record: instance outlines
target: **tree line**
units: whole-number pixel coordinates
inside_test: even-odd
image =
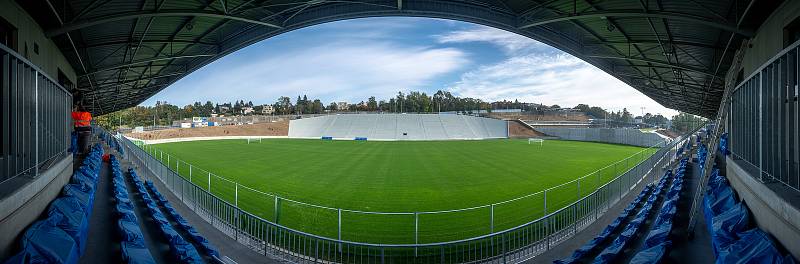
[[[324,103],[319,99],[310,99],[307,95],[297,96],[294,100],[287,96],[281,96],[274,103],[255,104],[251,101],[239,100],[232,102],[195,102],[182,107],[158,100],[154,106],[138,106],[122,110],[96,118],[97,122],[112,126],[123,124],[127,126],[170,126],[173,120],[195,117],[207,117],[215,114],[228,116],[262,114],[263,107],[271,107],[274,112],[269,113],[275,115],[287,115],[320,114],[334,112],[375,112],[408,113],[458,112],[469,114],[481,110],[489,112],[495,109],[520,109],[525,112],[536,114],[563,109],[558,105],[548,106],[541,104],[522,102],[518,100],[488,102],[475,98],[454,96],[451,92],[440,90],[430,95],[419,91],[412,91],[407,93],[399,92],[393,97],[386,99],[377,99],[374,95],[362,101],[352,103],[336,102]],[[609,111],[597,106],[590,106],[586,104],[580,104],[571,109],[582,112],[594,118],[626,123],[633,123],[635,116],[625,108],[619,111]],[[648,113],[640,117],[644,123],[656,126],[664,126],[669,119],[659,114],[655,115]],[[681,123],[688,123],[686,116],[676,116]]]

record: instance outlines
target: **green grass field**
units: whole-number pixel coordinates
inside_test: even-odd
[[[592,191],[657,150],[629,146],[584,142],[549,140],[542,146],[535,144],[529,145],[526,140],[445,141],[412,142],[340,141],[266,139],[259,143],[247,144],[246,140],[197,141],[152,145],[158,150],[170,155],[170,167],[188,179],[190,173],[187,164],[176,165],[176,158],[194,165],[191,178],[194,183],[205,188],[208,184],[208,171],[259,191],[311,204],[361,211],[392,212],[421,212],[467,208],[496,203],[534,193],[573,180],[640,152],[630,160],[610,167],[580,181],[580,191],[577,184],[570,184],[547,192],[547,207],[549,212],[565,206]],[[338,236],[338,215],[336,211],[280,200],[276,209],[274,196],[262,194],[239,187],[238,204],[242,209],[268,220],[303,231],[333,238]],[[342,215],[342,239],[361,242],[382,243],[415,243],[415,214],[378,215],[344,211]],[[481,208],[441,214],[419,214],[417,242],[424,243],[456,240],[491,233],[491,207]],[[541,217],[544,213],[544,197],[542,193],[494,206],[494,231],[508,229]],[[232,183],[212,177],[211,192],[234,204],[235,187]]]

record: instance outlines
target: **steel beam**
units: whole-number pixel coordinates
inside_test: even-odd
[[[182,55],[176,56],[160,57],[142,60],[130,62],[131,63],[126,63],[113,65],[102,68],[96,69],[95,71],[87,73],[86,75],[93,75],[97,73],[112,70],[126,67],[134,65],[152,62],[168,60],[188,58],[203,57],[212,57],[218,54],[197,54],[195,55]]]
[[[728,24],[711,20],[707,18],[688,14],[672,12],[656,12],[652,11],[648,12],[628,10],[616,10],[612,11],[592,11],[574,15],[568,15],[542,19],[533,21],[519,27],[519,29],[524,29],[559,22],[574,20],[609,18],[658,18],[674,20],[681,20],[712,27],[735,33],[747,37],[751,37],[755,34],[752,31],[740,29],[735,25]]]
[[[600,55],[587,55],[587,57],[603,59],[613,59],[622,60],[635,61],[656,64],[662,65],[668,67],[680,69],[684,71],[694,72],[710,76],[714,76],[714,74],[707,72],[702,69],[700,69],[688,66],[676,65],[671,65],[666,62],[656,60],[643,58],[625,57],[614,56]],[[642,67],[647,67],[643,65]]]
[[[229,15],[215,12],[200,10],[164,10],[162,11],[142,11],[122,13],[99,17],[68,24],[65,24],[58,28],[51,29],[46,31],[45,35],[49,38],[67,33],[73,31],[96,25],[108,23],[116,21],[138,18],[153,17],[205,17],[232,20],[281,29],[282,27],[274,24],[240,16]]]
[[[140,78],[130,80],[120,81],[114,81],[99,83],[96,84],[97,87],[107,87],[111,85],[123,84],[156,79],[163,78],[171,77],[179,75],[186,74],[186,72],[173,72],[173,73],[158,75],[145,76]]]
[[[187,40],[156,40],[151,39],[147,40],[136,41],[136,42],[146,44],[168,44],[172,43],[176,44],[199,45],[214,46],[218,45],[217,43],[197,41]],[[128,40],[118,40],[115,41],[98,42],[80,46],[77,47],[80,49],[85,49],[99,47],[118,45],[128,45],[134,43]]]

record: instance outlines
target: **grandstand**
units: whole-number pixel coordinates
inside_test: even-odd
[[[0,85],[2,100],[0,121],[0,261],[11,263],[515,263],[527,262],[664,263],[795,263],[800,256],[800,151],[798,94],[800,83],[800,1],[687,0],[529,1],[521,0],[465,1],[449,0],[301,1],[294,3],[240,0],[216,1],[152,1],[0,0]],[[572,203],[552,209],[543,198],[539,219],[500,231],[485,223],[503,222],[507,216],[493,213],[498,203],[477,208],[488,233],[465,239],[431,243],[378,244],[356,242],[340,236],[317,236],[276,223],[280,215],[267,219],[250,213],[214,194],[211,188],[224,183],[183,178],[166,158],[153,156],[125,138],[113,136],[97,127],[89,155],[72,155],[70,110],[82,101],[95,117],[138,105],[199,68],[248,45],[296,29],[331,21],[380,16],[410,16],[460,20],[498,28],[540,41],[582,59],[668,108],[708,118],[713,125],[691,136],[679,136],[642,163],[632,164],[623,176],[593,190],[575,179],[565,193],[575,196]],[[507,126],[491,119],[454,115],[338,115],[298,120],[300,127],[288,128],[290,136],[410,140],[507,138]],[[420,214],[388,214],[411,223],[400,228],[414,231]],[[327,217],[341,221],[343,210],[328,210]],[[583,133],[574,140],[606,140]],[[239,184],[223,191],[238,198]],[[257,201],[280,208],[280,199]],[[295,216],[296,220],[321,216],[312,213]],[[527,148],[533,151],[552,147],[546,144]],[[340,141],[359,146],[376,145]],[[436,228],[446,229],[454,220]],[[452,142],[406,142],[424,144]],[[296,140],[319,145],[318,141]],[[302,159],[291,166],[303,166]]]
[[[505,121],[494,119],[462,115],[448,114],[341,114],[291,120],[289,126],[289,138],[312,138],[331,137],[335,139],[351,139],[362,137],[371,140],[460,140],[483,139],[508,138],[508,125]]]

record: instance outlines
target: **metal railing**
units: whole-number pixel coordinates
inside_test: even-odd
[[[72,95],[35,65],[8,47],[0,44],[0,87],[2,87],[2,102],[0,112],[0,127],[2,131],[0,157],[0,182],[23,175],[37,176],[41,168],[57,157],[65,156],[70,143],[71,124],[69,115],[72,105]]]
[[[252,213],[210,192],[208,186],[198,185],[185,178],[160,161],[160,157],[153,156],[123,136],[121,140],[131,161],[139,167],[144,176],[161,182],[184,203],[206,221],[232,238],[260,253],[280,256],[290,261],[301,262],[382,263],[386,262],[451,263],[474,262],[520,262],[531,258],[547,250],[551,247],[571,237],[594,221],[650,175],[650,183],[663,173],[657,168],[674,163],[679,146],[687,139],[681,137],[612,180],[592,190],[587,190],[587,195],[554,211],[545,211],[543,216],[535,220],[487,234],[459,240],[431,243],[370,243],[356,242],[303,232]],[[542,206],[550,204],[546,200]]]
[[[385,212],[331,207],[307,202],[249,187],[179,159],[172,155],[159,149],[155,145],[143,144],[139,141],[133,142],[184,178],[200,186],[220,198],[262,218],[296,229],[332,238],[368,243],[428,243],[464,239],[514,227],[545,215],[549,212],[562,207],[589,194],[598,187],[627,171],[640,162],[645,160],[662,146],[663,142],[642,150],[622,160],[613,163],[576,179],[543,190],[506,200],[464,208],[430,211]],[[466,226],[455,224],[462,222],[479,224]]]
[[[762,65],[736,87],[730,101],[728,125],[730,150],[734,160],[745,167],[753,170],[756,178],[763,182],[778,182],[795,191],[800,193],[800,164],[799,160],[800,140],[798,133],[800,111],[798,105],[798,95],[800,88],[800,41],[796,41]]]

